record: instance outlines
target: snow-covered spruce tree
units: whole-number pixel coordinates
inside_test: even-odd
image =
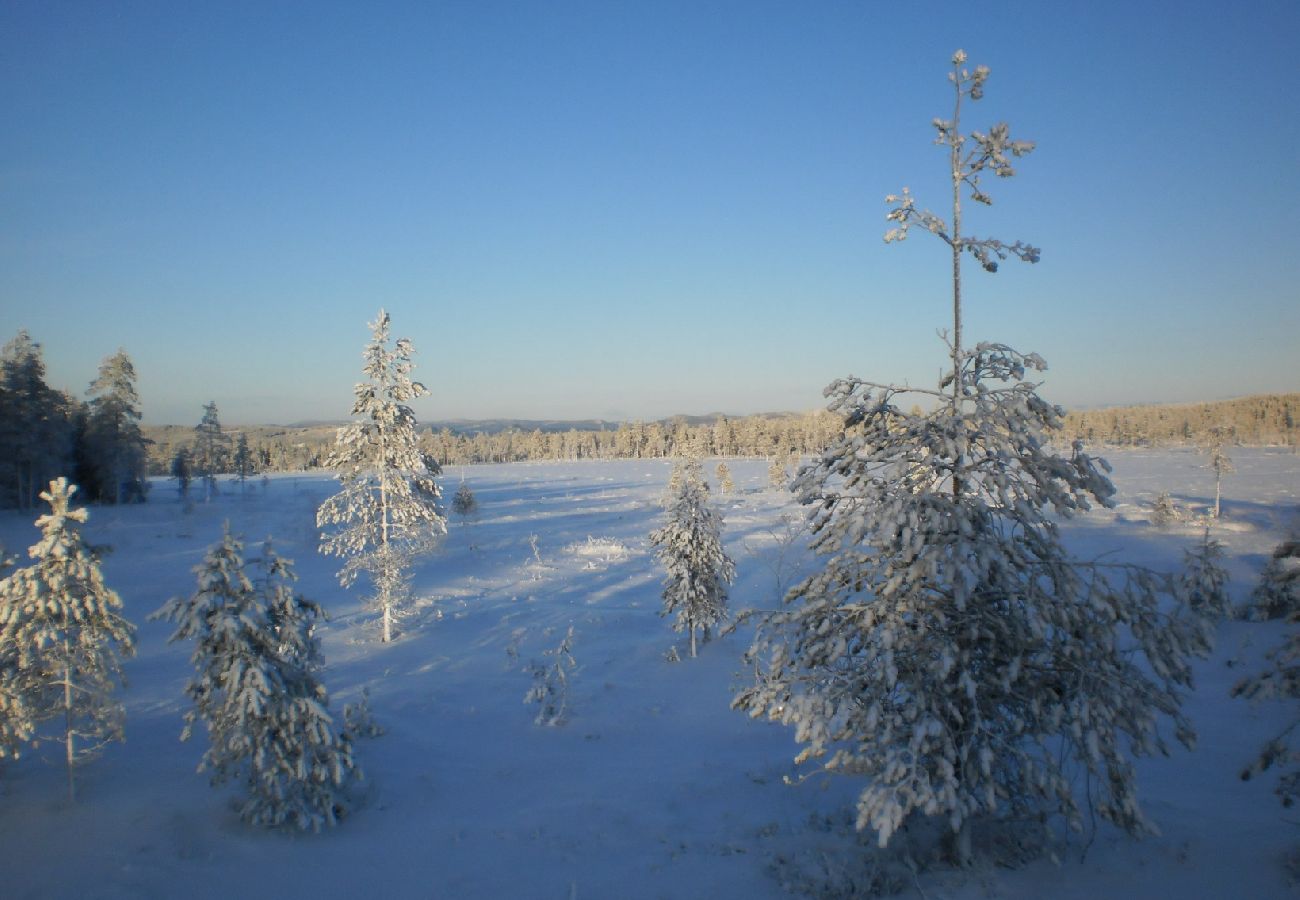
[[[86,510],[69,508],[77,488],[60,477],[41,496],[51,509],[35,521],[43,536],[28,552],[34,562],[0,581],[0,652],[11,666],[7,687],[27,717],[13,720],[7,730],[29,730],[45,721],[55,722],[55,739],[64,745],[70,801],[75,800],[75,768],[111,741],[123,738],[124,709],[113,693],[124,681],[119,659],[133,654],[133,627],[121,617],[122,599],[105,584],[99,565],[99,552],[85,544],[78,527],[88,519]]]
[[[475,513],[478,507],[477,499],[467,483],[462,480],[453,498],[452,509],[458,515],[465,518]]]
[[[192,471],[190,455],[188,450],[183,447],[178,449],[173,457],[171,465],[171,477],[177,481],[178,493],[183,501],[187,499],[192,476]]]
[[[174,598],[152,615],[178,624],[171,641],[195,639],[192,661],[197,673],[184,689],[196,706],[186,714],[182,740],[189,739],[198,720],[206,725],[211,743],[198,768],[211,771],[213,785],[234,779],[242,783],[245,795],[237,805],[242,819],[251,824],[316,830],[337,824],[347,808],[347,789],[352,778],[358,777],[349,736],[336,731],[328,709],[328,695],[316,676],[321,663],[314,627],[323,610],[296,592],[291,562],[277,556],[267,540],[255,582],[246,575],[242,543],[228,528],[195,570],[199,588],[190,598]]]
[[[779,456],[774,456],[770,462],[768,470],[768,477],[769,485],[772,489],[783,490],[787,487],[789,479],[789,475],[784,462]]]
[[[692,657],[697,656],[697,631],[703,628],[706,637],[713,626],[725,619],[729,585],[735,576],[734,564],[724,551],[721,541],[722,516],[709,506],[708,491],[699,460],[691,456],[675,465],[678,486],[667,506],[667,523],[650,534],[650,540],[667,571],[663,592],[664,606],[661,616],[675,615],[674,631],[689,631]]]
[[[1300,533],[1293,533],[1288,539],[1281,542],[1275,547],[1243,612],[1243,618],[1258,621],[1287,618],[1300,613]]]
[[[232,461],[234,470],[242,487],[246,484],[247,478],[254,470],[253,457],[248,442],[247,435],[241,431],[238,437]]]
[[[204,405],[204,414],[199,425],[195,427],[195,438],[191,462],[195,474],[203,479],[205,491],[205,501],[210,501],[217,492],[216,475],[225,470],[228,460],[231,438],[222,429],[215,400]]]
[[[984,204],[983,175],[1012,176],[1010,157],[1027,154],[1033,144],[1012,140],[1005,124],[964,136],[959,128],[962,101],[981,99],[988,70],[982,66],[970,72],[959,50],[949,75],[956,101],[952,119],[933,123],[950,156],[954,205],[950,221],[916,208],[909,193],[892,198],[890,242],[916,224],[945,241],[952,253],[953,324],[950,352],[953,367],[935,391],[920,391],[845,378],[829,386],[830,410],[844,417],[844,432],[797,479],[794,492],[812,509],[813,550],[825,558],[825,568],[792,588],[783,609],[761,626],[749,654],[757,669],[756,684],[736,696],[733,706],[793,726],[804,747],[796,761],[816,760],[824,770],[867,777],[857,805],[857,826],[874,830],[882,847],[914,816],[940,817],[950,829],[949,856],[963,866],[973,861],[972,830],[978,818],[1059,812],[1075,829],[1083,827],[1077,770],[1086,769],[1091,808],[1134,834],[1151,828],[1138,805],[1132,755],[1166,751],[1159,719],[1171,718],[1178,739],[1189,745],[1194,735],[1180,711],[1180,690],[1192,683],[1187,654],[1206,650],[1209,630],[1200,616],[1162,614],[1157,593],[1167,580],[1136,566],[1080,563],[1066,554],[1055,518],[1113,502],[1105,462],[1088,457],[1077,442],[1069,456],[1057,456],[1048,442],[1062,431],[1063,410],[1042,400],[1025,374],[1046,367],[1041,359],[995,343],[968,349],[961,342],[961,258],[968,252],[989,272],[1009,255],[1034,263],[1040,252],[1029,245],[968,237],[961,231],[961,192]],[[933,411],[907,410],[916,392],[928,398]]]
[[[89,387],[89,409],[86,425],[86,442],[96,487],[90,494],[92,500],[111,503],[143,501],[145,496],[147,459],[146,442],[139,425],[141,417],[134,366],[125,350],[120,349],[101,363],[96,379]]]
[[[1175,581],[1175,594],[1188,608],[1215,621],[1228,615],[1232,609],[1227,589],[1228,575],[1222,564],[1223,544],[1211,537],[1207,528],[1199,545],[1193,550],[1186,551],[1184,568]]]
[[[346,588],[363,572],[369,576],[375,589],[374,604],[381,612],[383,642],[393,640],[393,626],[407,591],[407,572],[415,558],[432,550],[440,536],[446,533],[446,521],[437,504],[441,493],[435,481],[436,465],[418,448],[415,417],[408,402],[427,393],[423,385],[411,379],[413,346],[408,339],[399,339],[389,348],[390,319],[383,309],[371,325],[372,339],[364,351],[366,381],[357,384],[352,414],[364,418],[340,429],[327,465],[339,469],[340,492],[324,502],[318,511],[317,524],[324,529],[340,526],[321,535],[321,552],[347,558],[338,578]]]
[[[731,493],[734,489],[734,484],[730,470],[725,462],[718,462],[715,473],[719,486],[719,493],[724,494]]]
[[[18,654],[15,648],[0,642],[0,760],[18,756],[21,745],[31,739],[34,724],[24,701],[20,687],[18,667]],[[0,547],[0,576],[6,575],[17,561]]]
[[[1258,675],[1244,679],[1232,688],[1232,697],[1243,697],[1256,702],[1273,699],[1288,700],[1300,699],[1300,610],[1293,610],[1288,616],[1289,630],[1283,643],[1268,654],[1269,667]],[[1278,766],[1292,767],[1280,779],[1276,792],[1284,806],[1291,807],[1300,793],[1300,749],[1293,745],[1293,735],[1300,724],[1300,719],[1294,719],[1277,734],[1264,744],[1255,760],[1241,772],[1241,780],[1249,780],[1255,775]]]

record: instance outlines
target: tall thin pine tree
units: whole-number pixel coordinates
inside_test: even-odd
[[[383,309],[371,325],[372,339],[363,352],[365,381],[356,384],[352,414],[363,418],[340,429],[327,464],[339,470],[340,492],[322,503],[316,521],[323,530],[320,551],[347,559],[338,576],[346,588],[363,572],[368,575],[375,589],[374,605],[380,610],[383,642],[393,640],[395,622],[407,593],[408,573],[414,559],[431,550],[446,531],[446,520],[438,506],[440,492],[434,477],[438,466],[418,448],[415,417],[409,401],[428,393],[422,384],[411,379],[413,346],[408,339],[399,339],[390,347],[390,318]]]

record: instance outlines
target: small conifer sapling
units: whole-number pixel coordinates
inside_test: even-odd
[[[85,544],[78,527],[87,521],[87,511],[69,506],[77,487],[61,477],[39,496],[50,505],[50,511],[35,521],[43,536],[28,552],[34,563],[0,580],[0,656],[5,662],[8,698],[4,703],[9,739],[31,733],[40,723],[55,722],[56,739],[64,745],[69,801],[76,800],[75,768],[110,741],[123,739],[124,708],[114,693],[124,682],[120,660],[134,653],[133,628],[121,615],[122,601],[105,583],[100,568],[100,551]]]

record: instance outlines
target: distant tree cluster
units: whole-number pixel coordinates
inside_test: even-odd
[[[32,509],[50,482],[62,476],[78,483],[83,497],[90,502],[109,503],[133,502],[145,499],[146,443],[140,427],[140,402],[135,388],[136,372],[124,349],[106,358],[88,389],[86,402],[46,384],[42,348],[22,329],[0,352],[0,506]]]
[[[1229,435],[1229,443],[1252,445],[1274,445],[1295,446],[1300,432],[1300,393],[1258,396],[1210,403],[1182,405],[1149,405],[1069,412],[1066,416],[1063,431],[1089,442],[1123,446],[1209,445],[1220,440],[1225,432]]]

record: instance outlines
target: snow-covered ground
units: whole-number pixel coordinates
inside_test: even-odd
[[[796,745],[789,730],[729,711],[730,698],[748,676],[741,658],[751,633],[748,626],[704,646],[699,659],[668,663],[666,651],[683,642],[658,615],[660,571],[647,545],[670,469],[662,460],[454,467],[443,477],[448,499],[463,474],[479,500],[478,516],[452,525],[441,551],[416,570],[416,609],[396,644],[380,645],[356,592],[340,590],[333,576],[338,561],[317,555],[314,508],[336,488],[322,475],[283,475],[235,486],[186,513],[169,484],[160,482],[144,507],[92,508],[87,539],[115,547],[104,568],[138,630],[136,657],[127,663],[127,739],[81,771],[77,806],[68,807],[56,747],[40,748],[0,771],[1,896],[25,897],[296,897],[301,896],[617,898],[784,896],[783,884],[848,870],[864,843],[845,823],[859,784],[817,776],[790,787]],[[227,521],[252,544],[271,534],[280,553],[295,560],[303,593],[327,607],[325,679],[336,711],[368,689],[375,716],[388,734],[357,742],[365,777],[363,802],[339,828],[315,836],[269,833],[242,826],[229,806],[229,788],[213,789],[195,769],[205,736],[179,743],[191,646],[167,643],[171,625],[145,621],[167,598],[195,589],[191,570]],[[1140,762],[1141,796],[1163,835],[1135,843],[1102,825],[1084,856],[1085,838],[1054,863],[1042,859],[1022,868],[922,872],[904,893],[931,898],[1266,897],[1287,895],[1286,856],[1300,840],[1295,817],[1275,801],[1273,773],[1247,783],[1237,776],[1262,742],[1297,712],[1288,704],[1249,705],[1227,693],[1282,638],[1282,625],[1225,622],[1186,705],[1201,735],[1198,750]],[[1066,525],[1075,552],[1175,569],[1200,532],[1194,523],[1158,530],[1147,522],[1149,504],[1162,489],[1196,512],[1213,502],[1213,476],[1191,451],[1111,452],[1120,503]],[[726,515],[725,543],[739,570],[731,608],[772,608],[783,588],[810,566],[790,495],[766,489],[766,461],[730,461],[737,492],[713,499]],[[1243,601],[1272,548],[1298,518],[1300,457],[1279,451],[1236,449],[1237,472],[1224,479],[1225,518],[1213,531],[1225,544],[1234,601]],[[558,728],[534,725],[526,666],[560,641],[569,625],[576,631],[569,721]],[[19,552],[37,539],[29,516],[0,514],[0,543]]]

